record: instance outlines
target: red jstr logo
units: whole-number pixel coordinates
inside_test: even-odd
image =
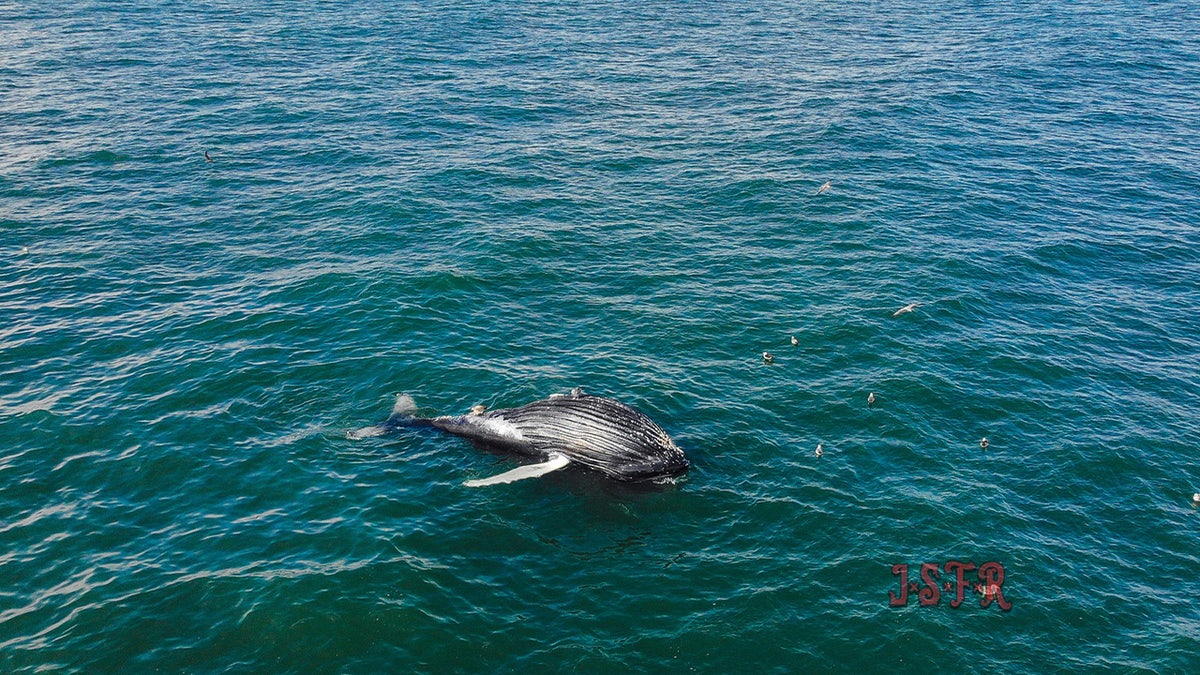
[[[964,601],[964,593],[968,589],[981,594],[980,607],[987,608],[994,602],[1004,611],[1011,610],[1011,603],[1004,596],[1002,588],[1005,574],[1003,566],[996,562],[986,562],[977,567],[974,563],[951,560],[944,564],[943,569],[947,576],[953,575],[953,581],[940,582],[939,564],[935,563],[924,563],[920,565],[920,583],[908,580],[909,565],[904,563],[892,565],[892,576],[900,576],[900,594],[889,591],[889,605],[893,607],[906,606],[910,592],[917,594],[921,606],[931,606],[939,604],[943,592],[954,591],[954,598],[949,603],[951,608],[958,608]],[[977,581],[967,581],[966,573],[976,571]]]

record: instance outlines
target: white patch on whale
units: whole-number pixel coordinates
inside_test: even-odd
[[[570,462],[567,457],[558,453],[550,453],[548,460],[541,463],[522,466],[490,478],[465,481],[464,485],[470,487],[477,487],[514,482],[519,480],[538,477],[566,467]]]

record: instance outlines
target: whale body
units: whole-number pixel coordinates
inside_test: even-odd
[[[621,481],[664,481],[686,472],[690,465],[683,452],[661,427],[643,413],[614,399],[585,394],[577,388],[569,395],[556,395],[518,407],[475,412],[465,415],[424,418],[411,415],[415,407],[410,396],[399,396],[394,412],[384,425],[351,432],[352,437],[375,435],[406,426],[430,426],[467,439],[481,446],[534,459],[537,463],[524,466],[491,478],[466,482],[471,486],[502,483],[541,475],[576,464]]]

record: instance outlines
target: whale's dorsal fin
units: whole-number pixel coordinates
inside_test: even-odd
[[[519,480],[541,476],[565,467],[571,462],[567,457],[558,453],[551,453],[548,460],[541,463],[522,466],[489,478],[465,481],[464,485],[471,487],[476,487],[513,482]]]

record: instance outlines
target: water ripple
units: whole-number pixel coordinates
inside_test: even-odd
[[[144,7],[8,5],[0,68],[12,94],[1,98],[0,240],[0,570],[0,645],[7,670],[376,670],[587,669],[1023,671],[1048,668],[1181,671],[1195,660],[1200,634],[1188,611],[1199,561],[1191,547],[1199,385],[1196,90],[1200,47],[1183,4],[1085,3],[1047,7],[844,3],[570,5],[537,1],[276,7],[269,3]],[[345,432],[385,418],[397,393],[411,393],[429,414],[518,404],[578,386],[629,401],[661,422],[695,463],[689,476],[658,491],[627,490],[572,471],[482,491],[461,484],[511,462],[426,429],[351,442]],[[893,564],[1001,561],[1013,610],[982,609],[973,589],[963,607],[888,607]]]

